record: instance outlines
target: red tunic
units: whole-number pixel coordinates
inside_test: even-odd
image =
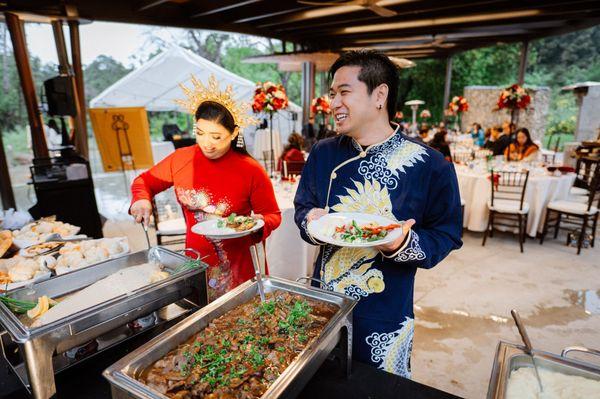
[[[254,159],[231,150],[219,159],[211,160],[205,157],[198,146],[194,145],[177,150],[159,163],[136,178],[132,185],[133,202],[142,199],[150,200],[158,193],[173,186],[179,203],[182,207],[187,228],[186,237],[186,246],[198,250],[209,265],[208,276],[209,296],[215,298],[252,277],[254,272],[249,248],[252,244],[266,239],[281,222],[281,214],[276,201],[272,184],[264,169]],[[251,211],[264,217],[265,224],[262,237],[250,236],[222,241],[209,239],[191,232],[191,226],[208,218],[217,216],[226,216],[232,213],[240,215],[250,215]]]

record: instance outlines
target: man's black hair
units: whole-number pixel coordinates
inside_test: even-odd
[[[342,67],[347,66],[355,66],[361,68],[358,79],[365,84],[370,95],[376,87],[384,83],[388,86],[387,108],[389,120],[393,120],[396,112],[396,107],[399,82],[399,76],[397,66],[384,54],[378,51],[367,50],[344,52],[333,64],[329,70],[329,79],[331,82],[336,71]]]

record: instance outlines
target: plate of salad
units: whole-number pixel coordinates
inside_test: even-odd
[[[320,241],[338,246],[347,247],[372,247],[392,242],[402,235],[402,223],[383,216],[358,213],[331,213],[309,223],[307,227],[310,234],[316,239]]]
[[[215,219],[211,219],[198,223],[191,228],[191,232],[201,235],[216,239],[226,239],[237,238],[249,235],[257,231],[264,226],[264,221],[255,217],[238,215],[233,213],[226,217]]]

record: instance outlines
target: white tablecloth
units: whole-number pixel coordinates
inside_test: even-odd
[[[271,145],[270,133],[269,129],[261,129],[257,130],[254,138],[253,151],[254,158],[262,162],[264,159],[264,151],[270,151]],[[280,134],[277,130],[273,130],[273,147],[275,159],[278,159],[281,154],[283,150]]]
[[[566,199],[575,179],[575,174],[568,174],[557,177],[546,175],[536,175],[530,174],[525,194],[524,201],[529,203],[530,207],[528,223],[526,231],[529,236],[535,237],[537,232],[542,230],[547,205],[550,201]],[[463,226],[469,230],[481,232],[485,231],[488,221],[488,210],[487,203],[491,195],[491,184],[488,178],[489,174],[471,170],[466,167],[457,165],[456,169],[461,196],[465,203]]]
[[[294,212],[293,199],[297,186],[284,182],[275,186],[275,191],[277,200],[282,213],[282,222],[279,228],[275,230],[267,240],[266,247],[269,270],[271,275],[284,278],[291,280],[295,280],[299,277],[311,276],[312,274],[314,260],[316,256],[318,247],[308,244],[301,239],[299,230],[294,221]]]

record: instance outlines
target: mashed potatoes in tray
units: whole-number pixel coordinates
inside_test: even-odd
[[[578,376],[563,374],[538,367],[543,388],[543,392],[539,393],[539,388],[535,373],[532,367],[521,367],[511,373],[508,382],[506,397],[508,399],[583,399],[600,398],[600,381],[590,379]]]

